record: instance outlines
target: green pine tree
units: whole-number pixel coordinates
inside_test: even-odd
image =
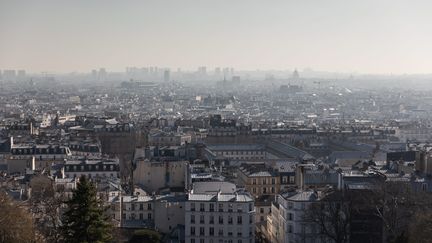
[[[97,192],[94,184],[84,177],[81,177],[76,189],[74,190],[72,198],[66,202],[67,208],[63,218],[63,222],[62,231],[65,242],[76,243],[92,243],[96,242],[100,243],[105,242],[110,242],[112,238],[111,233],[111,226],[109,218],[105,214],[105,208],[102,201],[97,196]]]

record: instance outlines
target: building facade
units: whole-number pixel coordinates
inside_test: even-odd
[[[251,243],[255,241],[255,222],[254,199],[247,194],[233,192],[229,188],[232,183],[222,182],[200,182],[208,184],[220,184],[219,191],[193,190],[189,193],[185,208],[185,242],[192,243]]]

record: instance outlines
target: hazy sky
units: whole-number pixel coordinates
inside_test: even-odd
[[[111,71],[123,71],[126,66],[147,66],[152,65],[175,68],[195,69],[198,65],[204,65],[211,69],[217,66],[232,66],[238,69],[288,69],[309,67],[319,70],[350,72],[389,73],[432,73],[432,1],[428,0],[260,0],[142,0],[138,1],[102,0],[51,0],[0,0],[0,69],[24,69],[35,72],[46,71],[68,72],[73,71],[89,71],[94,68],[104,67]]]

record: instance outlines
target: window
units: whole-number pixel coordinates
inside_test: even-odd
[[[290,181],[291,184],[295,183],[295,177],[293,176],[291,176],[289,177]]]
[[[267,188],[265,186],[263,189],[263,193],[266,194],[267,192]]]
[[[242,207],[243,206],[239,205],[237,207],[237,212],[242,213],[243,211]]]
[[[148,213],[148,219],[151,220],[152,218],[152,214],[150,213]]]
[[[147,204],[147,210],[152,210],[152,206],[149,202],[149,204]]]
[[[135,218],[135,213],[132,213],[131,215],[131,219],[134,220]]]
[[[260,209],[260,213],[263,214],[264,212],[264,208],[261,207]]]
[[[204,203],[200,203],[200,211],[203,212],[205,208],[205,207]]]
[[[253,194],[254,193],[256,193],[256,188],[254,186],[252,189]]]
[[[282,178],[282,182],[283,184],[287,184],[288,182],[288,177],[287,176],[283,176]]]
[[[229,205],[228,212],[233,212],[233,205],[231,202]]]
[[[263,183],[265,186],[266,182],[266,180],[265,177],[262,181],[262,185]]]
[[[288,225],[288,233],[293,233],[293,229],[292,225]]]
[[[191,224],[195,224],[195,215],[191,215],[191,221],[190,219]]]
[[[200,243],[205,243],[205,240],[204,239],[200,239]]]
[[[273,187],[271,187],[271,193],[275,193],[275,188]]]
[[[209,224],[214,224],[214,217],[212,214],[209,219]]]
[[[291,220],[289,221],[293,220],[293,215],[294,214],[290,213],[288,215],[288,220]]]
[[[288,202],[288,209],[292,209],[293,207],[293,203],[292,202]]]
[[[139,215],[139,219],[142,220],[143,220],[143,213],[140,213]]]
[[[135,204],[133,202],[131,205],[131,210],[134,211],[135,209]]]
[[[191,211],[195,211],[195,203],[191,203]]]
[[[212,202],[209,206],[209,211],[212,212],[214,211],[214,205]]]
[[[209,229],[209,234],[210,236],[214,236],[214,229],[215,228],[211,227]]]
[[[219,216],[219,224],[223,224],[223,216]]]
[[[228,224],[233,224],[233,220],[232,216],[229,215],[228,218]]]
[[[204,224],[204,215],[200,215],[200,224]]]
[[[223,234],[223,229],[221,228],[219,228],[218,233],[219,236],[222,236]]]
[[[237,224],[242,224],[242,216],[238,216],[237,219]]]
[[[200,227],[200,233],[199,233],[201,236],[204,235],[205,232],[205,228],[204,227]]]
[[[256,179],[253,179],[252,184],[255,185],[256,185]]]
[[[192,238],[190,241],[191,243],[195,243],[195,239]]]
[[[271,181],[273,185],[277,183],[276,182],[275,178],[272,178]]]
[[[223,212],[223,204],[219,204],[219,212]]]
[[[190,229],[190,233],[191,235],[195,235],[195,227],[191,227]]]
[[[140,210],[143,210],[144,207],[142,202],[139,207]]]

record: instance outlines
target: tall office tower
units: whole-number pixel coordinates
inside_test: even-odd
[[[6,81],[14,81],[16,78],[16,71],[14,70],[4,70],[3,73],[3,79]]]
[[[198,68],[198,71],[199,75],[205,76],[207,74],[206,67],[204,66],[202,66]]]
[[[97,71],[98,70],[94,69],[91,71],[91,78],[94,80],[98,79],[97,78]]]
[[[107,76],[107,73],[105,68],[100,68],[99,71],[99,79],[101,80],[105,80]]]
[[[170,80],[170,70],[165,70],[164,73],[164,82],[169,82]]]
[[[18,70],[17,75],[17,79],[20,80],[24,80],[26,75],[26,74],[25,70]]]
[[[221,68],[220,67],[216,67],[215,70],[215,74],[216,76],[220,76],[221,74]]]
[[[240,76],[232,76],[232,81],[235,82],[240,82],[241,78]]]
[[[224,68],[223,69],[223,74],[226,78],[229,74],[230,70],[230,68],[226,67]]]

